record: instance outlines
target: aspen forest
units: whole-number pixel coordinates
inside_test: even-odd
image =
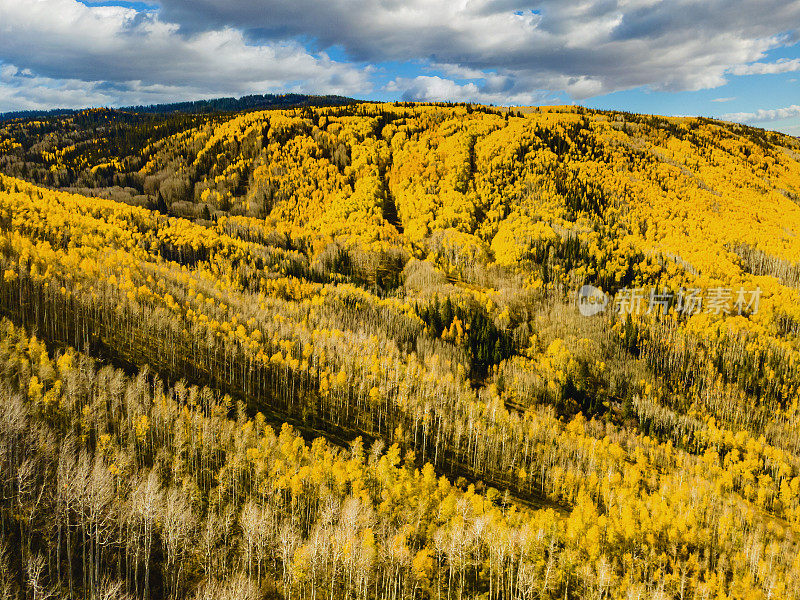
[[[800,600],[800,138],[701,117],[663,117],[569,106],[511,109],[471,104],[373,103],[337,98],[325,104],[222,113],[225,103],[173,111],[97,109],[0,121],[0,600],[472,600]],[[589,284],[611,298],[604,311],[584,316],[577,291]],[[702,290],[704,302],[686,311],[686,290]]]

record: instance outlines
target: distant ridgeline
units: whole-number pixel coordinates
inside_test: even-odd
[[[230,97],[213,99],[160,104],[128,106],[119,108],[118,111],[148,114],[233,112],[257,109],[283,109],[307,106],[315,107],[348,105],[359,101],[352,98],[335,95],[326,95],[322,96],[291,93],[287,94],[264,94],[243,96],[239,98]],[[0,121],[7,121],[15,119],[68,116],[80,113],[84,109],[53,109],[51,110],[28,110],[0,113]]]

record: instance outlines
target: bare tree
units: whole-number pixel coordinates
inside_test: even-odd
[[[46,559],[40,555],[29,556],[26,562],[25,567],[27,578],[29,588],[30,587],[33,600],[46,600],[57,596],[57,590],[53,587],[46,585],[46,579],[45,575],[46,569]]]
[[[0,541],[0,600],[10,600],[17,597],[17,595],[14,590],[14,581],[13,574],[8,561],[8,550],[4,541]]]
[[[170,595],[176,599],[179,594],[183,572],[184,559],[192,545],[197,525],[197,521],[188,498],[183,490],[177,487],[171,487],[166,494],[166,502],[164,508],[163,531],[163,541],[166,558],[166,577]]]
[[[163,492],[156,472],[152,470],[141,478],[133,494],[131,509],[133,516],[141,530],[143,547],[141,557],[145,570],[143,588],[143,598],[148,600],[150,596],[150,584],[151,554],[157,522],[162,515],[163,499]]]
[[[291,588],[292,574],[291,567],[293,558],[297,549],[302,544],[302,539],[293,529],[291,524],[288,520],[284,522],[279,531],[277,541],[278,551],[282,567],[282,580],[284,592],[284,596],[289,600],[291,600]]]
[[[243,543],[248,576],[252,578],[251,566],[255,560],[256,566],[256,581],[261,582],[261,571],[262,563],[266,557],[270,542],[272,528],[272,515],[269,507],[261,507],[250,499],[244,506],[240,514],[239,522],[243,533]]]

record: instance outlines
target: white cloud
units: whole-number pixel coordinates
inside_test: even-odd
[[[791,118],[800,117],[800,105],[791,105],[791,106],[775,109],[763,109],[753,112],[740,112],[723,115],[723,119],[731,121],[748,123],[753,122],[765,122]]]
[[[715,98],[711,100],[711,102],[720,103],[730,102],[731,101],[736,100],[736,97],[718,97],[720,98]]]
[[[412,78],[398,77],[387,84],[385,90],[391,92],[399,92],[405,101],[438,101],[469,102],[507,106],[518,106],[559,103],[566,102],[548,89],[536,89],[535,82],[522,81],[511,76],[492,73],[485,73],[480,76],[471,77],[472,81],[459,83],[451,79],[438,76],[417,76]],[[598,81],[587,78],[565,78],[559,82],[557,89],[566,89],[575,97],[589,97],[601,85]]]
[[[56,80],[39,77],[20,77],[18,68],[9,65],[3,65],[0,69],[0,107],[7,111],[24,110],[49,109],[55,107],[80,107],[89,105],[100,106],[111,104],[112,98],[108,95],[97,91],[94,86],[79,80]]]
[[[397,78],[388,83],[385,90],[392,92],[400,92],[404,101],[428,101],[469,102],[485,104],[508,105],[526,105],[550,103],[553,99],[547,91],[535,92],[519,92],[511,90],[492,89],[491,82],[479,85],[474,82],[460,84],[450,79],[434,76],[418,76],[413,78]]]
[[[240,30],[230,27],[183,34],[177,25],[163,21],[156,16],[121,7],[89,7],[73,0],[0,0],[0,58],[5,64],[4,85],[13,88],[2,92],[1,108],[27,106],[83,106],[101,101],[111,104],[127,104],[141,100],[166,101],[190,97],[286,91],[347,94],[362,93],[370,86],[368,75],[351,65],[333,61],[324,52],[314,56],[296,42],[273,41],[257,45],[249,44]],[[86,91],[83,100],[78,92],[82,88]],[[23,69],[36,76],[23,76]]]
[[[89,106],[140,105],[218,97],[224,95],[222,91],[210,92],[200,88],[160,85],[146,85],[139,82],[126,82],[122,84],[112,84],[102,81],[88,82],[78,79],[55,79],[46,77],[27,75],[12,65],[1,65],[0,70],[0,107],[5,111],[32,110],[44,110],[56,107],[63,108],[79,108]]]
[[[758,62],[746,65],[736,65],[729,70],[734,75],[752,75],[777,74],[800,71],[800,59],[780,59],[772,63]]]

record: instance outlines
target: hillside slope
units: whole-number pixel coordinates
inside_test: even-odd
[[[41,585],[64,593],[98,593],[115,582],[134,596],[396,598],[800,598],[798,542],[800,527],[800,144],[793,138],[717,121],[550,108],[524,114],[481,107],[389,104],[194,116],[143,124],[101,110],[50,122],[18,122],[0,131],[0,299],[2,338],[3,529],[7,546],[5,590]],[[575,292],[588,283],[612,296],[605,312],[582,317]],[[53,477],[92,483],[52,487]]]

